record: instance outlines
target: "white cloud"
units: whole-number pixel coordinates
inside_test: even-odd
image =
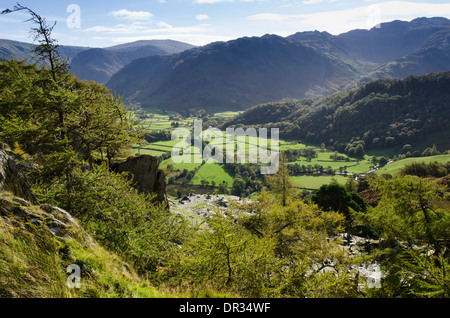
[[[158,27],[165,28],[173,28],[173,26],[169,24],[162,21],[159,21],[157,24]]]
[[[123,10],[114,11],[110,12],[110,16],[111,15],[118,18],[129,20],[148,20],[154,15],[149,12],[145,11],[130,11],[126,9],[121,9]]]
[[[288,20],[294,17],[296,17],[296,15],[288,15],[269,13],[263,13],[261,14],[257,14],[247,17],[248,20],[267,21],[276,21],[280,22]]]
[[[205,20],[207,20],[211,18],[207,15],[203,14],[198,14],[197,16],[196,14],[196,19],[200,21]]]
[[[265,1],[263,0],[195,0],[195,3],[202,4],[209,4],[225,2],[236,2],[234,1],[243,2],[248,2]]]
[[[308,1],[303,1],[304,4],[316,4],[326,2],[333,3],[337,1],[338,0],[306,0]]]
[[[450,18],[450,3],[442,4],[408,2],[406,1],[387,1],[384,2],[367,5],[351,9],[304,14],[283,14],[265,13],[248,16],[246,20],[253,20],[255,21],[279,23],[281,25],[271,25],[272,28],[283,26],[284,31],[288,29],[294,32],[305,30],[313,30],[326,31],[333,34],[338,34],[346,32],[353,29],[369,29],[381,23],[396,20],[402,20],[409,21],[418,17],[445,17]]]
[[[235,0],[195,0],[196,3],[203,4],[208,4],[224,2],[232,2]]]
[[[123,24],[119,24],[111,27],[105,26],[96,26],[85,29],[85,32],[89,32],[87,33],[94,32],[98,33],[115,34],[129,34],[134,33],[141,32],[146,29],[146,27],[138,24],[133,24],[127,25]]]
[[[139,40],[162,39],[169,39],[181,41],[195,45],[202,45],[219,40],[231,40],[231,37],[218,36],[212,33],[209,24],[201,24],[193,26],[188,26],[180,27],[172,26],[164,22],[160,21],[152,25],[143,25],[135,23],[129,25],[119,24],[112,27],[96,26],[85,30],[85,32],[99,34],[92,37],[93,39],[102,40],[115,43],[125,43]]]
[[[315,4],[323,2],[323,0],[310,0],[306,1],[303,1],[304,4]]]

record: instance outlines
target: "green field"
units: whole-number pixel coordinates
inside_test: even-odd
[[[297,163],[301,166],[310,167],[312,173],[317,173],[313,167],[322,166],[325,170],[329,167],[335,170],[337,174],[334,179],[343,184],[348,178],[339,172],[350,174],[365,174],[373,169],[372,156],[380,157],[384,156],[391,157],[398,153],[398,149],[387,149],[368,152],[363,159],[353,158],[337,153],[347,159],[338,161],[329,157],[336,152],[322,149],[317,145],[295,141],[279,140],[280,151],[309,148],[317,152],[317,157],[313,158],[297,157],[295,161],[288,164]],[[171,167],[171,171],[180,171],[187,170],[196,172],[189,184],[194,185],[200,185],[206,181],[210,184],[214,181],[216,186],[224,181],[231,187],[233,183],[233,177],[226,172],[220,163],[205,164],[190,162],[176,163],[170,158],[161,162],[160,166],[164,169]],[[173,130],[172,124],[175,118],[180,127],[192,129],[191,123],[197,118],[192,117],[186,119],[160,114],[150,114],[141,122],[150,130]],[[399,172],[404,166],[413,162],[445,162],[450,161],[450,154],[430,157],[409,158],[391,163],[376,171],[375,174],[389,173],[393,174]],[[151,142],[141,147],[134,146],[132,150],[136,154],[147,154],[159,157],[164,154],[171,153],[173,146],[181,144],[179,140]],[[326,175],[302,175],[291,177],[298,188],[313,189],[318,189],[321,185],[330,183],[333,177]],[[254,158],[260,143],[267,144],[270,152],[270,139],[264,140],[258,136],[256,137],[245,137],[245,146],[246,162],[248,162],[248,151],[252,150],[250,156]],[[215,113],[215,117],[229,118],[237,115],[238,112]],[[222,143],[225,149],[226,141],[224,137]],[[190,151],[198,151],[197,148],[192,147]],[[221,133],[225,136],[225,132]]]
[[[187,171],[192,171],[194,170],[202,164],[200,163],[194,163],[192,159],[192,163],[177,163],[173,162],[172,158],[170,158],[165,160],[160,163],[160,167],[163,169],[167,169],[170,165],[172,167],[172,171],[182,171],[185,169],[189,170]]]
[[[301,189],[307,189],[314,190],[319,189],[322,185],[331,183],[331,182],[333,178],[339,183],[343,185],[347,181],[347,177],[346,177],[338,175],[334,176],[297,176],[291,177],[292,181],[294,182],[295,186]]]
[[[197,185],[201,185],[202,180],[206,180],[211,186],[211,182],[214,181],[216,186],[224,182],[227,182],[228,187],[231,187],[233,183],[233,178],[225,170],[222,165],[215,163],[207,163],[203,164],[191,181],[191,184]]]
[[[140,124],[144,126],[148,131],[157,130],[173,130],[172,123],[178,123],[179,127],[188,127],[192,122],[195,118],[194,117],[186,118],[182,118],[184,119],[174,117],[171,119],[170,115],[154,114],[148,114],[145,119],[140,119]]]
[[[385,173],[388,173],[393,174],[397,173],[406,165],[411,164],[415,162],[421,162],[428,163],[432,162],[445,163],[450,161],[450,155],[436,155],[438,156],[425,157],[411,158],[407,158],[402,160],[396,161],[390,164],[388,164],[375,172],[378,175]]]

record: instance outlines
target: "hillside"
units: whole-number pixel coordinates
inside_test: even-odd
[[[120,71],[107,83],[108,87],[120,93],[124,93],[132,101],[140,102],[143,107],[155,107],[174,110],[184,106],[207,108],[211,110],[240,109],[269,100],[276,100],[286,97],[295,98],[301,96],[317,96],[317,86],[326,91],[333,91],[343,86],[333,87],[334,83],[348,83],[355,71],[351,65],[323,54],[308,46],[274,35],[267,35],[262,37],[242,38],[233,41],[214,43],[175,55],[163,57],[151,57],[135,60]]]
[[[217,42],[174,55],[163,57],[149,57],[135,60],[113,76],[106,85],[124,96],[128,102],[139,103],[145,108],[155,108],[174,110],[180,110],[188,108],[203,108],[211,111],[226,110],[242,110],[258,104],[288,99],[323,97],[346,89],[353,88],[377,78],[400,78],[410,75],[421,75],[431,72],[450,70],[450,20],[443,18],[419,18],[410,22],[396,21],[381,24],[381,27],[368,30],[355,30],[335,36],[325,32],[300,32],[287,37],[268,35],[260,37],[242,38],[226,42]]]
[[[3,39],[0,39],[0,60],[8,60],[13,59],[22,60],[26,60],[29,62],[35,62],[35,55],[33,52],[35,45],[30,43],[16,41]],[[68,58],[70,63],[75,56],[80,53],[84,51],[90,49],[86,47],[70,46],[62,46],[58,48],[58,50],[62,58]]]
[[[93,48],[77,54],[70,65],[70,72],[82,79],[94,80],[100,83],[105,83],[118,71],[123,67],[135,59],[148,56],[159,55],[164,55],[176,53],[192,48],[192,45],[180,42],[169,40],[151,40],[147,41],[139,41],[115,46],[107,48]]]
[[[442,147],[440,151],[448,149],[448,138],[450,119],[448,111],[448,105],[450,101],[450,72],[441,72],[418,76],[410,76],[404,79],[379,80],[371,82],[358,88],[313,101],[305,100],[264,104],[252,108],[226,123],[223,127],[234,126],[255,126],[276,127],[280,129],[280,135],[285,138],[293,138],[318,143],[324,143],[328,146],[355,155],[349,150],[356,147],[360,144],[364,149],[374,149],[387,148],[395,146],[400,147],[406,144],[432,143],[430,137],[441,136]]]
[[[147,56],[174,54],[194,47],[186,43],[170,40],[150,40],[148,41],[138,41],[114,46],[106,48],[94,48],[70,46],[60,46],[58,50],[62,58],[68,58],[71,73],[78,76],[81,79],[93,80],[102,83],[108,81],[111,76],[128,63],[135,59]],[[0,39],[0,60],[7,60],[12,59],[34,61],[34,53],[32,52],[35,47],[34,44],[22,42]]]

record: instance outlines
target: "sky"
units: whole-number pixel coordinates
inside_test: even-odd
[[[0,10],[12,9],[17,2],[29,8],[46,19],[49,24],[56,22],[52,35],[62,45],[93,47],[106,47],[139,40],[170,39],[197,45],[204,45],[217,41],[226,41],[246,36],[261,36],[265,34],[274,34],[285,36],[304,31],[325,31],[336,35],[355,29],[368,29],[379,26],[380,23],[396,20],[410,21],[418,17],[445,17],[450,19],[450,1],[435,0],[429,1],[417,0],[387,1],[365,0],[361,1],[345,0],[157,0],[134,0],[130,1],[118,0],[14,0],[0,0]],[[29,30],[34,24],[25,21],[30,17],[24,12],[16,12],[0,16],[0,38],[33,43]]]

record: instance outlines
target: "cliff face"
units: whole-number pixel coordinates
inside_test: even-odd
[[[20,163],[14,159],[13,154],[7,151],[2,149],[2,144],[0,144],[0,191],[8,191],[12,193],[16,196],[22,198],[36,204],[36,198],[34,194],[31,190],[26,177],[22,170]]]
[[[117,163],[112,166],[112,169],[117,172],[128,172],[133,181],[133,185],[139,192],[156,195],[153,201],[157,203],[163,203],[167,204],[166,185],[164,170],[163,172],[159,167],[158,158],[148,155],[139,155],[141,156],[131,157],[121,163]]]

